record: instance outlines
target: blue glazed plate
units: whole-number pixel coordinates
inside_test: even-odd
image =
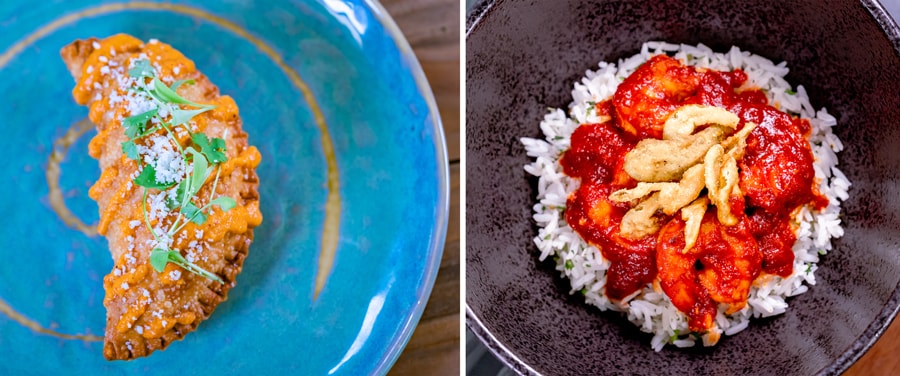
[[[449,181],[444,140],[432,94],[410,48],[382,7],[372,0],[327,0],[260,2],[235,0],[186,3],[55,1],[0,4],[0,117],[2,125],[0,169],[6,173],[0,192],[4,226],[0,227],[0,353],[0,374],[97,373],[120,374],[149,371],[158,374],[385,374],[411,336],[431,291],[442,251],[447,222]],[[113,267],[105,239],[82,227],[98,222],[97,206],[86,193],[101,171],[87,153],[87,143],[95,132],[75,133],[88,110],[75,104],[70,93],[75,84],[58,56],[59,49],[73,40],[127,33],[146,40],[154,37],[179,49],[226,94],[238,103],[247,133],[264,158],[258,169],[263,220],[237,283],[228,298],[198,330],[149,357],[127,362],[108,362],[102,357],[102,342],[66,338],[70,335],[102,335],[105,323],[102,279]],[[332,269],[318,265],[330,235],[336,242]],[[67,210],[85,226],[65,222],[58,212]],[[323,286],[316,295],[316,276],[323,273]],[[57,174],[50,159],[59,160]]]

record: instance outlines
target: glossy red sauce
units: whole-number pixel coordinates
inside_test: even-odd
[[[663,289],[678,308],[689,316],[691,329],[701,331],[710,327],[718,303],[729,303],[736,310],[746,303],[748,288],[742,281],[752,281],[761,273],[790,276],[793,265],[792,246],[796,239],[790,224],[791,212],[806,203],[820,209],[827,205],[827,199],[820,195],[815,186],[812,154],[806,140],[810,127],[806,120],[796,119],[768,105],[765,94],[758,89],[742,87],[748,78],[742,71],[721,72],[685,66],[675,59],[661,55],[650,59],[622,82],[611,100],[597,104],[597,113],[611,118],[602,124],[582,124],[572,135],[570,148],[559,161],[567,175],[581,180],[580,188],[569,196],[565,213],[568,224],[589,243],[598,247],[611,264],[607,276],[606,295],[612,299],[620,300],[637,291],[665,272],[661,267],[679,262],[690,263],[682,275],[668,279],[660,278]],[[625,155],[643,138],[661,138],[663,124],[669,115],[680,107],[689,104],[718,106],[736,114],[740,119],[739,130],[747,121],[759,124],[748,136],[745,155],[738,165],[740,170],[740,187],[745,200],[730,202],[740,222],[731,228],[717,223],[712,205],[704,219],[700,238],[690,255],[663,253],[667,247],[684,246],[683,222],[678,212],[671,218],[658,213],[664,229],[638,240],[629,240],[619,235],[619,227],[623,216],[630,208],[630,204],[610,202],[609,193],[621,189],[634,187],[637,183],[622,170]]]

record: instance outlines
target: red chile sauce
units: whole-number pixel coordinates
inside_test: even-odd
[[[624,156],[643,138],[661,138],[663,124],[671,113],[682,106],[690,104],[717,106],[736,114],[740,119],[738,130],[747,122],[759,124],[748,136],[745,156],[739,161],[740,185],[745,200],[732,200],[732,205],[740,223],[720,232],[726,236],[702,236],[695,247],[701,247],[703,254],[690,268],[694,270],[681,278],[682,290],[674,292],[671,284],[662,283],[670,298],[674,293],[687,294],[690,299],[672,299],[676,306],[688,315],[691,329],[697,331],[708,330],[718,302],[724,303],[722,295],[741,279],[752,281],[763,272],[786,277],[792,273],[794,256],[791,248],[796,239],[790,223],[791,212],[802,205],[811,204],[816,208],[824,208],[828,203],[815,186],[812,154],[806,139],[810,130],[808,121],[792,117],[768,105],[764,92],[742,86],[748,79],[743,71],[722,72],[688,67],[671,57],[660,55],[652,58],[621,83],[611,100],[596,104],[597,114],[611,119],[603,123],[580,125],[571,136],[571,147],[559,161],[567,175],[581,180],[580,188],[569,196],[565,214],[568,224],[587,242],[598,247],[610,264],[605,292],[610,299],[620,300],[637,291],[665,271],[657,269],[657,251],[665,245],[657,243],[684,244],[683,231],[670,231],[684,228],[678,212],[671,218],[658,213],[664,230],[636,241],[619,236],[619,228],[623,215],[632,207],[628,204],[609,201],[609,194],[620,189],[632,188],[638,183],[623,171]],[[704,270],[734,270],[738,257],[732,249],[740,249],[740,273],[720,273],[713,285],[701,283],[698,272]],[[734,299],[740,308],[746,303],[747,295]],[[720,242],[744,242],[736,246]]]

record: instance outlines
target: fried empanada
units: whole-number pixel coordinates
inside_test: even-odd
[[[256,168],[261,159],[259,151],[249,143],[232,97],[219,95],[218,88],[196,69],[194,63],[169,45],[152,40],[146,43],[133,37],[120,34],[104,39],[91,39],[76,41],[62,49],[61,55],[76,82],[73,94],[76,102],[90,108],[89,117],[99,131],[89,144],[89,154],[99,161],[103,173],[88,193],[99,205],[98,232],[107,238],[115,266],[104,279],[107,321],[103,354],[109,360],[126,360],[144,356],[164,348],[197,328],[227,296],[241,270],[253,237],[253,228],[261,224]],[[197,272],[212,273],[204,277]]]

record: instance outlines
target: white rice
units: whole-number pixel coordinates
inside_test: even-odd
[[[844,235],[839,216],[841,202],[847,199],[850,183],[839,169],[836,153],[844,147],[831,130],[837,120],[823,108],[815,112],[802,85],[794,91],[784,78],[788,71],[785,61],[777,64],[763,57],[745,52],[733,46],[727,53],[716,53],[704,45],[691,46],[657,42],[646,42],[640,53],[615,64],[600,62],[598,70],[588,70],[572,91],[573,102],[569,105],[568,114],[561,109],[551,109],[540,124],[545,140],[521,138],[528,155],[535,158],[534,162],[523,167],[530,174],[539,177],[537,202],[534,206],[534,219],[540,228],[538,236],[534,240],[540,253],[540,261],[552,256],[556,263],[556,269],[571,282],[570,294],[582,293],[587,303],[606,310],[623,312],[642,331],[653,334],[650,346],[658,352],[667,344],[683,347],[690,347],[701,341],[709,347],[720,334],[733,335],[747,328],[751,317],[767,317],[783,313],[788,306],[786,298],[806,292],[809,285],[815,285],[815,273],[819,257],[832,249],[831,239]],[[764,90],[771,104],[792,115],[808,119],[812,129],[809,141],[815,160],[815,172],[820,191],[829,199],[829,206],[821,213],[804,206],[797,217],[793,272],[789,278],[768,275],[759,279],[751,289],[747,306],[732,315],[725,315],[725,307],[720,305],[713,329],[703,336],[691,335],[686,316],[674,306],[664,292],[649,284],[621,304],[612,303],[603,293],[609,261],[604,259],[598,249],[585,243],[567,224],[563,215],[568,195],[579,187],[579,182],[566,176],[558,162],[563,152],[570,148],[570,136],[579,124],[599,121],[595,111],[586,111],[589,102],[602,102],[613,95],[619,83],[650,57],[664,52],[689,65],[724,71],[741,69],[747,74],[749,83]]]

